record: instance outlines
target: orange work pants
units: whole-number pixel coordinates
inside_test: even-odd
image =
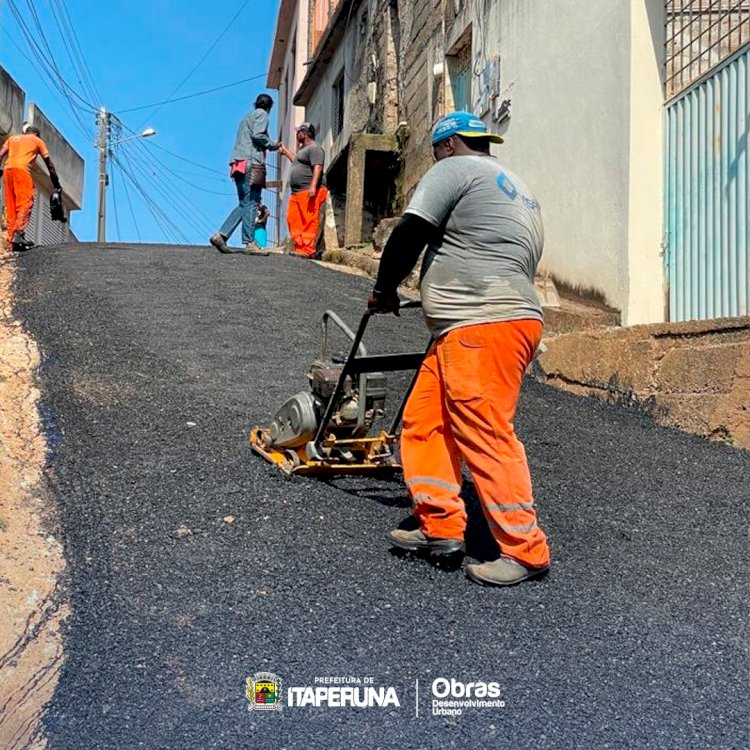
[[[30,173],[23,169],[15,168],[4,169],[3,175],[7,221],[7,230],[8,244],[12,243],[14,231],[24,232],[30,222],[34,201],[34,184]]]
[[[468,465],[486,520],[503,556],[513,558],[528,567],[541,567],[549,564],[549,551],[545,534],[537,524],[529,470],[523,445],[516,436],[513,423],[525,370],[531,361],[542,336],[542,324],[534,319],[473,325],[454,329],[438,339],[426,355],[404,412],[401,451],[404,476],[422,532],[429,537],[463,539],[467,517],[463,500],[459,496],[462,480],[461,463]]]
[[[307,190],[294,193],[290,196],[287,213],[287,218],[290,235],[294,245],[294,253],[310,258],[316,255],[318,237],[320,229],[320,219],[321,209],[328,195],[328,191],[326,187],[321,187],[317,190],[314,198],[310,197]]]

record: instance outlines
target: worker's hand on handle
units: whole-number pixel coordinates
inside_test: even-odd
[[[368,310],[373,313],[387,314],[392,313],[398,317],[401,302],[396,292],[386,293],[373,289],[368,299]]]

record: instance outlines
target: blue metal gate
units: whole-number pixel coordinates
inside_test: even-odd
[[[698,83],[668,105],[666,113],[665,202],[666,243],[665,258],[669,289],[669,319],[675,321],[750,314],[748,299],[750,272],[750,256],[748,249],[750,226],[748,147],[750,143],[750,45],[728,60],[705,80]]]

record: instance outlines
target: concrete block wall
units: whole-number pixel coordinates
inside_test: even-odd
[[[401,9],[400,58],[402,62],[401,76],[403,83],[401,94],[401,118],[407,122],[410,134],[403,151],[404,166],[403,183],[403,195],[407,201],[419,180],[432,164],[430,133],[434,121],[443,113],[442,86],[433,78],[433,66],[437,59],[438,50],[442,56],[442,0],[414,0]]]
[[[25,96],[24,92],[19,86],[1,66],[0,68],[0,138],[3,139],[10,134],[20,132],[24,116]]]
[[[547,383],[580,395],[593,395],[614,404],[621,404],[649,413],[660,423],[713,439],[725,441],[750,450],[750,317],[670,324],[645,325],[624,329],[611,329],[567,334],[547,341],[548,349],[539,359],[539,374]]]
[[[73,148],[37,105],[33,103],[29,105],[28,120],[40,129],[41,136],[47,145],[53,162],[58,173],[64,192],[65,201],[68,208],[81,209],[83,200],[84,160]],[[40,169],[34,178],[47,184],[50,190],[47,172]]]

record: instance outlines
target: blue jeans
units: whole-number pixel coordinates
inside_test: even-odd
[[[239,202],[238,206],[233,209],[219,230],[220,234],[229,239],[239,224],[242,223],[242,243],[246,244],[253,241],[255,224],[258,209],[261,199],[262,187],[250,185],[250,165],[248,162],[246,174],[235,174],[233,178],[236,184]]]

